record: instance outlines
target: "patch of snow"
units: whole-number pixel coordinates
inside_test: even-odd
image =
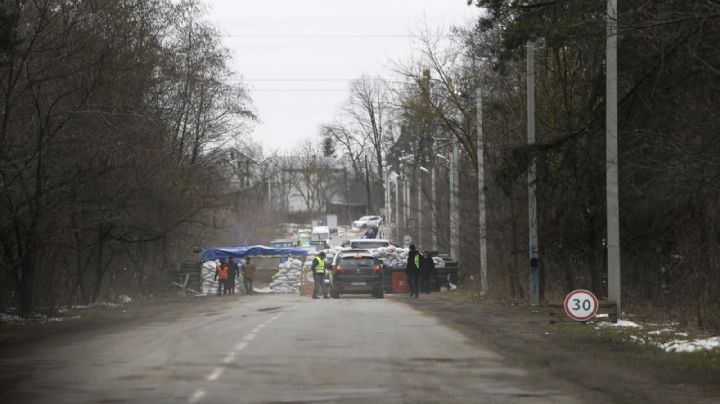
[[[651,335],[660,335],[660,334],[673,332],[674,330],[667,328],[662,329],[653,331],[650,331],[646,334]]]
[[[690,341],[684,340],[675,340],[660,344],[658,346],[667,352],[694,352],[706,350],[711,350],[720,348],[720,337],[712,337],[705,339],[698,339]]]
[[[631,339],[636,342],[638,343],[645,344],[646,342],[645,340],[641,338],[634,335],[631,335],[630,338]]]
[[[126,295],[120,295],[118,299],[121,302],[119,303],[127,304],[133,302],[132,298]]]
[[[46,322],[60,322],[68,320],[80,319],[82,317],[80,316],[72,316],[70,317],[51,317],[47,318]]]
[[[676,332],[675,334],[676,336],[687,337],[689,336],[689,334],[685,332]]]
[[[642,326],[641,325],[631,321],[625,320],[618,320],[617,323],[599,323],[598,325],[602,327],[611,327],[632,328],[642,328]]]

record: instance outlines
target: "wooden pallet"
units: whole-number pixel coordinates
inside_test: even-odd
[[[566,314],[564,307],[564,301],[560,300],[558,301],[551,301],[548,305],[549,322],[555,324],[567,324],[586,323],[587,321],[580,322],[572,319]],[[603,314],[607,316],[596,317],[591,321],[605,321],[615,323],[617,323],[618,317],[616,301],[606,300],[598,300],[599,306],[597,314],[599,315]]]

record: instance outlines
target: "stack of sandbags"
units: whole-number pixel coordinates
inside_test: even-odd
[[[297,259],[290,259],[283,263],[279,264],[277,273],[273,277],[269,287],[271,293],[296,293],[299,289],[303,262]]]
[[[398,268],[405,267],[407,261],[408,253],[408,249],[393,246],[389,246],[369,250],[377,257],[383,260],[386,267],[393,268]]]
[[[213,261],[207,261],[203,263],[201,276],[202,292],[203,295],[209,295],[216,294],[218,289],[219,284],[215,277],[216,268],[219,262]]]

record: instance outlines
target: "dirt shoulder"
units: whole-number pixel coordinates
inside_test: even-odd
[[[546,308],[536,308],[485,301],[480,302],[460,293],[434,293],[415,300],[403,296],[393,297],[421,311],[435,316],[443,323],[461,332],[471,340],[495,350],[513,362],[537,375],[542,375],[536,382],[543,387],[571,390],[583,400],[589,402],[635,403],[640,402],[686,403],[691,402],[717,402],[720,397],[720,355],[719,351],[688,353],[670,353],[627,340],[622,330],[577,324],[567,325],[549,324]]]

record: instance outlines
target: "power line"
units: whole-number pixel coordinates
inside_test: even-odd
[[[348,92],[348,89],[331,89],[309,88],[303,89],[251,89],[250,92],[307,92]]]
[[[401,39],[410,38],[421,38],[421,35],[409,34],[361,34],[357,35],[335,34],[299,35],[241,35],[227,34],[220,36],[227,38],[250,39],[376,39],[397,38]],[[436,36],[450,37],[458,35],[456,34],[441,34]]]

